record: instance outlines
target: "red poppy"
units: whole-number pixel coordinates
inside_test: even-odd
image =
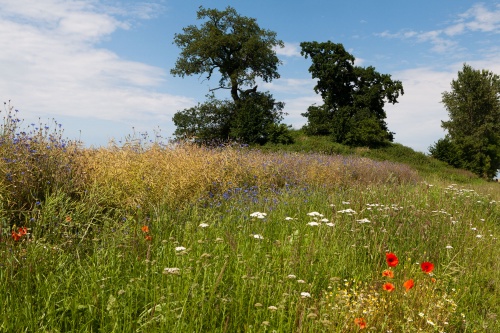
[[[145,225],[141,227],[141,229],[144,233],[148,233],[149,231],[149,227],[146,225]]]
[[[386,253],[386,259],[388,266],[392,267],[396,267],[398,263],[398,259],[396,255],[393,253]]]
[[[383,271],[382,274],[384,277],[393,278],[394,278],[394,272],[391,270],[387,269]]]
[[[13,230],[11,234],[14,241],[19,241],[17,240],[21,239],[22,235],[23,234],[17,233],[14,231]]]
[[[395,286],[391,283],[385,283],[383,286],[383,290],[385,290],[389,292],[392,292],[395,288]]]
[[[21,227],[19,228],[18,229],[18,233],[22,236],[27,234],[27,228],[25,227]]]
[[[145,238],[145,240],[150,241],[152,240],[152,236],[150,235],[146,235]]]
[[[365,321],[364,318],[355,318],[354,321],[355,324],[359,326],[360,329],[365,329],[367,326]]]
[[[412,279],[410,279],[405,282],[404,283],[403,285],[406,290],[407,291],[408,291],[412,288],[414,287],[414,280]]]
[[[424,262],[421,264],[421,268],[423,272],[428,274],[432,272],[434,268],[434,264],[433,264],[430,262]]]

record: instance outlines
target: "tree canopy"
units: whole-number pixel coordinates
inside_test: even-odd
[[[237,139],[248,143],[265,142],[268,137],[273,137],[270,133],[282,119],[283,102],[275,102],[271,94],[258,92],[255,84],[257,77],[267,83],[279,77],[277,68],[281,63],[275,52],[276,47],[283,47],[284,43],[276,38],[276,33],[259,27],[255,19],[241,16],[231,6],[222,11],[215,9],[206,9],[200,6],[196,18],[206,21],[200,26],[193,25],[183,28],[183,33],[175,34],[174,43],[182,50],[171,73],[182,77],[195,74],[206,75],[206,79],[210,80],[215,71],[220,74],[218,86],[212,89],[209,101],[196,107],[178,112],[173,119],[177,127],[176,136],[194,135],[202,139]],[[219,89],[230,90],[232,101],[217,101],[212,93]]]
[[[442,93],[442,101],[449,114],[449,121],[442,121],[442,126],[448,132],[444,139],[441,139],[429,148],[432,156],[447,162],[451,165],[469,170],[485,178],[493,178],[500,167],[500,77],[487,70],[476,70],[464,63],[462,70],[458,72],[458,78],[451,81],[451,91]]]
[[[174,42],[182,51],[171,73],[182,77],[195,74],[207,74],[207,80],[211,78],[216,69],[220,74],[219,89],[231,89],[231,96],[235,102],[239,100],[241,94],[247,91],[240,88],[246,86],[253,86],[257,77],[267,82],[280,77],[277,68],[281,63],[273,49],[278,46],[283,47],[284,43],[276,38],[276,33],[259,27],[255,19],[241,16],[231,6],[222,11],[215,9],[206,9],[200,6],[197,15],[197,20],[208,19],[200,27],[193,25],[183,28],[183,33],[175,34]]]
[[[365,67],[355,66],[355,57],[346,51],[342,44],[336,44],[329,41],[324,43],[312,42],[301,42],[301,54],[307,58],[311,58],[312,64],[309,69],[312,77],[318,80],[314,90],[321,95],[324,102],[322,106],[313,105],[302,115],[308,118],[308,123],[304,128],[307,133],[313,135],[332,135],[335,142],[357,146],[377,146],[393,141],[393,133],[388,130],[385,120],[386,116],[384,108],[385,103],[397,103],[398,97],[404,93],[402,83],[398,81],[393,81],[390,75],[378,73],[373,66]]]

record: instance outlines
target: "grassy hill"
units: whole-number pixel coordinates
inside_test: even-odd
[[[0,332],[361,332],[500,332],[500,247],[497,242],[500,235],[500,191],[497,183],[489,183],[397,144],[381,149],[352,149],[317,138],[307,138],[298,133],[295,145],[245,148],[147,144],[130,139],[122,146],[87,148],[41,126],[33,132],[21,130],[7,118],[0,132],[0,195]]]
[[[463,183],[477,181],[482,182],[476,175],[468,171],[454,168],[443,162],[435,159],[421,152],[417,152],[410,148],[397,143],[394,143],[384,147],[372,149],[365,147],[353,148],[336,143],[331,141],[329,137],[321,136],[307,136],[300,130],[293,130],[292,133],[295,143],[290,145],[274,144],[269,143],[265,146],[258,148],[264,151],[289,151],[309,153],[313,152],[331,155],[352,155],[359,156],[381,161],[390,161],[407,164],[419,172],[422,176],[429,177],[433,179],[440,179]]]

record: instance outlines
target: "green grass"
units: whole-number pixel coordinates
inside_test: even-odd
[[[421,152],[417,152],[410,148],[397,143],[391,144],[385,147],[375,148],[360,147],[354,148],[342,145],[331,141],[330,137],[324,136],[307,136],[300,130],[293,130],[291,133],[296,143],[290,145],[274,144],[271,143],[259,148],[264,151],[290,151],[307,153],[314,152],[319,152],[328,155],[354,155],[382,161],[387,160],[406,164],[419,171],[420,174],[428,178],[446,180],[453,182],[468,183],[479,180],[477,176],[470,172],[454,168],[443,162],[435,159]]]
[[[182,146],[172,149],[156,145],[146,146],[133,144],[96,150],[64,145],[46,145],[50,137],[39,133],[36,149],[29,149],[35,142],[15,139],[16,124],[4,125],[0,167],[0,332],[362,332],[500,332],[500,248],[497,241],[500,234],[500,189],[497,183],[489,183],[452,169],[398,144],[380,150],[350,149],[314,137],[299,141],[287,151],[268,146],[260,150]],[[46,161],[38,171],[47,175],[44,182],[23,175],[25,166],[40,160]],[[381,275],[388,268],[385,256],[390,251],[400,258],[392,280]],[[430,276],[421,271],[419,263],[431,261],[436,267]],[[65,175],[58,184],[50,181],[52,167]],[[416,285],[406,292],[402,283],[412,278]],[[388,281],[396,287],[392,293],[382,289]],[[359,328],[359,318],[366,322],[366,329]],[[24,236],[19,227],[29,228]]]

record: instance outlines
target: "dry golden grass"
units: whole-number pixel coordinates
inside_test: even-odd
[[[211,193],[216,195],[221,194],[230,189],[254,186],[261,190],[282,188],[293,185],[331,187],[359,183],[392,183],[415,182],[418,174],[405,165],[387,162],[376,162],[366,158],[304,154],[264,153],[259,151],[229,147],[210,149],[194,145],[184,144],[169,148],[154,146],[144,149],[136,147],[88,149],[82,150],[78,163],[86,183],[96,185],[117,206],[132,206],[148,204],[165,205],[176,207],[195,202]]]

